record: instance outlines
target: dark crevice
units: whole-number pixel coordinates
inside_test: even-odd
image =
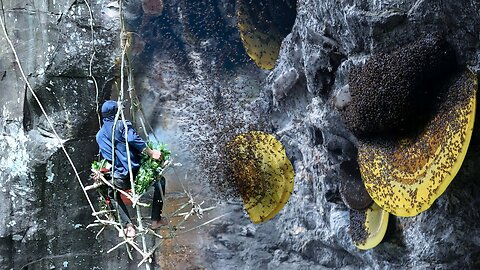
[[[31,131],[34,125],[34,121],[32,115],[32,109],[29,103],[27,95],[28,90],[26,87],[24,91],[23,111],[23,128],[25,132]]]

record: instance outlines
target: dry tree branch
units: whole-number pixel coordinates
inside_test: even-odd
[[[199,225],[185,231],[180,232],[176,235],[181,235],[186,233],[197,229],[204,226],[217,220],[221,218],[230,214],[232,213],[230,212],[223,214],[210,220]]]
[[[127,156],[127,160],[131,185],[132,189],[133,205],[136,209],[137,215],[137,223],[140,230],[143,230],[143,226],[141,212],[139,207],[136,203],[136,197],[134,181],[132,168],[130,156],[130,152],[128,140],[128,129],[123,111],[123,107],[121,111],[122,117],[122,122],[124,127],[126,146]],[[120,7],[120,19],[121,27],[120,40],[122,49],[120,74],[121,84],[120,98],[123,102],[124,94],[124,77],[125,59],[126,51],[128,47],[127,42],[123,42],[125,33],[125,24],[123,14],[123,1],[121,0],[119,1]],[[145,237],[142,233],[141,238],[143,251],[138,250],[144,257],[143,253],[147,250]],[[145,264],[147,270],[151,269],[150,268],[150,264]]]

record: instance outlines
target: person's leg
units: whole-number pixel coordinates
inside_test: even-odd
[[[124,233],[129,237],[134,237],[135,235],[135,230],[132,223],[128,210],[121,197],[121,195],[119,191],[112,188],[110,188],[109,197],[111,198],[111,202],[118,214],[119,221],[122,225],[125,231]]]
[[[156,181],[153,186],[154,186],[154,194],[152,204],[152,211],[151,216],[152,224],[151,228],[154,229],[168,224],[168,222],[166,218],[162,218],[163,200],[163,199],[165,195],[165,186],[166,182],[164,177],[162,175],[161,179]]]
[[[113,203],[115,208],[118,212],[119,216],[119,222],[121,222],[123,226],[125,226],[132,223],[128,210],[126,206],[121,198],[119,190],[114,193],[114,198]]]
[[[115,194],[114,204],[117,211],[119,215],[120,222],[122,223],[123,229],[123,234],[121,233],[120,232],[119,237],[124,237],[125,235],[128,237],[135,237],[136,233],[135,229],[132,222],[127,208],[122,199],[119,191],[116,191]]]

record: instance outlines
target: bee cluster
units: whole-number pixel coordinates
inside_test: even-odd
[[[441,195],[457,173],[463,161],[471,135],[474,116],[477,79],[471,72],[458,72],[454,55],[445,40],[434,35],[430,35],[389,54],[384,53],[375,55],[361,68],[356,67],[351,72],[349,80],[351,96],[351,102],[344,108],[342,115],[348,127],[359,139],[358,162],[365,187],[372,199],[383,210],[398,216],[414,216],[427,209]],[[353,242],[358,247],[373,239],[369,231],[369,221],[376,220],[383,216],[368,216],[369,212],[361,209],[350,209],[350,232]]]
[[[362,68],[353,68],[349,77],[349,83],[351,95],[351,101],[345,108],[342,114],[349,129],[359,137],[373,134],[400,133],[405,133],[415,129],[420,125],[424,124],[432,106],[430,101],[435,100],[438,93],[435,86],[438,80],[451,72],[455,56],[445,40],[434,35],[429,35],[413,43],[389,53],[382,53],[372,56]]]
[[[365,225],[366,221],[366,214],[367,214],[365,210],[358,210],[350,209],[350,221],[349,232],[351,236],[352,241],[357,245],[361,245],[365,244],[369,236],[368,229]]]
[[[185,128],[189,138],[187,142],[191,154],[199,165],[196,170],[199,178],[213,189],[215,194],[221,198],[239,198],[240,194],[237,185],[233,179],[227,176],[229,168],[229,160],[226,149],[228,144],[238,135],[251,130],[269,130],[266,119],[263,119],[258,97],[259,86],[256,81],[250,79],[242,81],[238,79],[235,81],[225,77],[224,80],[213,82],[206,80],[202,82],[200,89],[193,89],[191,95],[195,100],[190,107],[187,107],[184,111],[189,113],[188,121]]]
[[[476,80],[471,72],[465,72],[455,76],[447,85],[446,90],[442,92],[434,106],[433,115],[426,126],[418,135],[404,138],[400,140],[396,139],[390,140],[364,142],[359,151],[359,162],[362,167],[362,173],[367,189],[375,201],[380,201],[382,207],[392,213],[402,215],[413,215],[426,209],[443,191],[441,187],[446,187],[455,175],[457,171],[452,171],[455,166],[459,167],[464,157],[470,130],[468,126],[473,116]],[[406,213],[398,212],[399,208]]]
[[[245,0],[236,0],[236,7],[237,21],[241,39],[247,53],[255,62],[258,67],[265,69],[272,69],[278,57],[281,43],[283,39],[290,31],[294,21],[288,19],[296,17],[291,14],[296,14],[295,9],[296,5],[294,1],[277,1],[274,5],[272,2],[263,0],[259,1]]]
[[[225,157],[227,166],[225,168],[226,180],[232,182],[245,202],[253,198],[259,200],[266,197],[275,198],[274,194],[277,186],[283,186],[283,182],[277,184],[274,182],[280,180],[275,173],[274,163],[276,154],[284,156],[283,149],[276,149],[274,146],[274,138],[270,136],[266,136],[259,132],[247,132],[236,137],[227,144],[225,148]],[[278,202],[270,201],[269,204],[275,204]]]

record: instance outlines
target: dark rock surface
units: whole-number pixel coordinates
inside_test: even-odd
[[[2,31],[0,43],[1,88],[0,145],[0,200],[2,204],[0,212],[0,269],[126,269],[127,261],[121,253],[107,254],[102,250],[114,244],[107,238],[96,239],[93,231],[86,229],[86,225],[93,221],[89,206],[71,167],[64,154],[46,118],[32,93],[27,89],[21,75],[19,67]],[[118,12],[103,1],[88,1],[92,12],[95,33],[92,37],[89,9],[85,1],[3,1],[2,13],[8,33],[14,45],[23,69],[35,93],[76,166],[82,181],[87,182],[90,164],[97,152],[94,135],[98,126],[98,119],[96,115],[96,89],[90,73],[95,74],[99,86],[98,95],[102,97],[110,92],[105,85],[113,76],[114,61],[117,51]],[[90,65],[90,59],[95,50],[95,58]]]
[[[191,0],[163,1],[163,5],[146,15],[142,8],[145,1],[125,1],[125,14],[129,30],[135,32],[135,46],[132,50],[137,85],[150,122],[184,165],[180,178],[188,173],[192,189],[207,198],[218,198],[206,183],[204,160],[214,160],[222,134],[258,127],[274,132],[284,145],[296,171],[294,192],[286,206],[274,220],[260,225],[252,225],[238,201],[221,204],[219,212],[230,212],[229,216],[217,222],[204,237],[198,266],[210,269],[327,269],[450,269],[454,268],[473,269],[480,267],[479,194],[479,132],[475,133],[470,150],[463,167],[451,185],[430,209],[413,218],[391,218],[391,230],[384,242],[373,250],[359,251],[353,246],[348,232],[349,218],[348,209],[337,200],[333,200],[345,174],[340,164],[356,159],[356,139],[344,126],[333,101],[346,100],[344,93],[348,90],[348,75],[353,65],[362,65],[372,54],[392,51],[429,33],[442,33],[455,52],[459,65],[465,65],[478,73],[480,69],[480,2],[476,0],[446,1],[300,0],[297,4],[297,17],[291,33],[284,40],[275,69],[269,72],[258,69],[246,56],[235,27],[234,1],[216,0],[195,1]],[[32,97],[25,89],[16,63],[2,35],[0,59],[0,86],[2,90],[0,124],[0,202],[0,267],[18,269],[28,264],[28,269],[68,268],[75,269],[136,269],[136,264],[127,262],[124,252],[105,254],[117,241],[112,231],[95,240],[95,232],[84,228],[91,220],[89,207],[46,121]],[[88,71],[92,49],[88,8],[83,1],[12,1],[3,1],[9,33],[13,38],[25,71],[65,143],[85,181],[89,165],[96,151],[93,139],[98,123],[95,111],[96,91]],[[89,1],[94,16],[96,56],[92,69],[98,81],[100,98],[108,95],[118,49],[118,11],[116,2]],[[179,184],[171,181],[171,189]]]

